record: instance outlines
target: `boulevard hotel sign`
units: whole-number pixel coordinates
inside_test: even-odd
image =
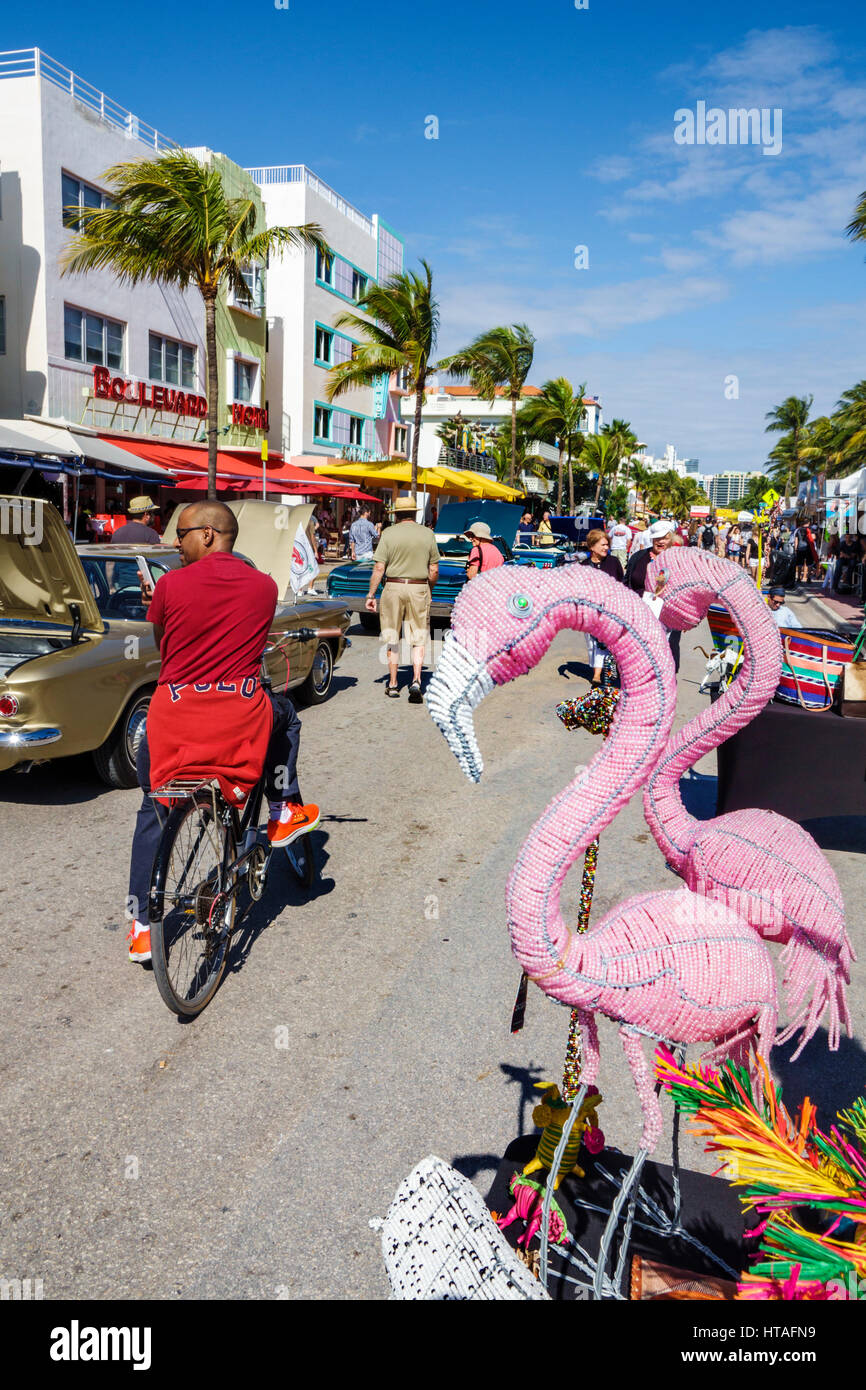
[[[106,367],[93,366],[93,393],[95,398],[189,417],[206,418],[208,409],[206,398],[193,393],[162,386],[130,381],[120,376],[112,376]],[[263,431],[268,430],[268,411],[260,407],[237,403],[230,405],[232,424]]]

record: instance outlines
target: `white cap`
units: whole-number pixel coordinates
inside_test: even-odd
[[[659,519],[649,527],[649,536],[653,539],[658,539],[667,535],[675,529],[674,524],[667,520]]]

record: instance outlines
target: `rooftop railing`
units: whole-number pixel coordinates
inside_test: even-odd
[[[351,221],[372,236],[376,230],[373,222],[348,202],[304,165],[284,165],[250,168],[245,170],[259,187],[297,183],[304,183]]]
[[[0,52],[0,79],[37,76],[66,92],[98,115],[109,125],[156,151],[176,149],[177,143],[165,136],[38,48]]]

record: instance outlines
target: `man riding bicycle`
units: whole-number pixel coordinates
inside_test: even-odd
[[[217,780],[228,803],[241,806],[264,769],[269,810],[267,837],[273,847],[285,847],[320,824],[319,807],[302,803],[296,774],[301,724],[289,695],[265,692],[258,678],[279,595],[274,581],[232,553],[239,529],[235,514],[222,503],[208,501],[187,506],[178,519],[175,544],[182,557],[182,569],[165,572],[152,591],[143,586],[143,597],[161,655],[160,672],[137,757],[138,778],[144,794],[136,822],[131,853],[128,907],[133,916],[128,959],[142,964],[151,961],[148,901],[152,868],[161,829],[150,791],[178,777]]]

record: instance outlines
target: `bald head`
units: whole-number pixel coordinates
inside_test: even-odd
[[[219,501],[202,501],[186,506],[177,518],[177,537],[175,543],[180,552],[184,564],[190,564],[214,552],[232,552],[238,533],[237,519],[229,507]]]

